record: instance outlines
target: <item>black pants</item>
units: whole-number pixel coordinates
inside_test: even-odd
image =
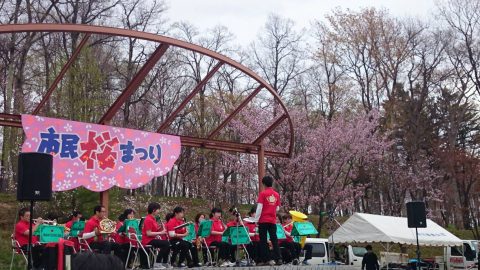
[[[43,255],[45,248],[43,245],[37,245],[32,247],[32,263],[33,267],[38,268],[44,267],[48,264],[46,256]],[[28,245],[23,245],[21,248],[25,253],[28,259],[29,254],[28,253]]]
[[[122,258],[122,252],[119,244],[115,243],[116,242],[104,241],[95,241],[89,244],[91,249],[94,250],[96,249],[100,251],[101,253],[106,254],[110,254],[112,250],[113,252],[114,250],[114,254],[120,258]]]
[[[259,257],[259,262],[267,262],[271,259],[275,260],[279,260],[281,257],[276,232],[276,228],[277,230],[276,224],[270,223],[259,223],[259,234],[260,238]],[[270,258],[269,253],[269,248],[267,242],[267,231],[268,233],[273,247],[273,251],[272,258]]]
[[[165,240],[156,239],[152,240],[147,244],[151,246],[151,248],[156,248],[160,249],[158,256],[156,260],[157,263],[168,263],[168,258],[170,251],[170,244],[168,240]],[[148,266],[148,260],[147,258],[148,254],[145,254],[144,250],[139,250],[141,267],[144,268],[149,268],[152,266]],[[147,252],[148,252],[148,248],[145,248]]]
[[[305,251],[305,255],[304,259],[305,261],[308,260],[312,259],[312,252],[313,246],[309,244],[305,244],[304,248],[303,248]]]
[[[218,257],[223,260],[228,260],[231,262],[235,262],[235,257],[236,247],[228,243],[224,242],[213,242],[209,245],[216,247],[218,251]],[[213,254],[213,252],[214,251],[210,250],[211,254]]]
[[[293,242],[282,242],[279,246],[283,248],[281,252],[283,261],[286,263],[291,263],[294,259],[298,259],[300,255],[301,251],[301,247],[299,243]]]
[[[252,241],[250,244],[246,245],[246,248],[251,260],[258,262],[258,254],[259,242],[257,241]]]
[[[126,259],[127,259],[128,252],[130,245],[129,243],[125,243],[123,244],[119,244],[119,253],[118,251],[119,256],[124,264],[126,263]]]
[[[179,264],[183,263],[186,259],[188,265],[194,264],[198,264],[199,260],[198,259],[198,253],[196,247],[190,242],[185,241],[181,239],[173,239],[169,241],[173,250],[171,261],[172,265],[174,263],[178,254],[180,254],[179,258],[178,263]],[[191,253],[192,257],[189,257]]]

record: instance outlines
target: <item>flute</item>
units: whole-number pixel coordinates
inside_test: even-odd
[[[285,228],[293,224],[294,222],[293,221],[287,224],[282,226],[284,228]]]

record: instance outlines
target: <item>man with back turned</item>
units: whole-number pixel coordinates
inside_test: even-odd
[[[373,253],[371,244],[366,246],[367,253],[364,254],[362,262],[362,270],[371,270],[379,270],[378,258],[377,257],[375,253]]]
[[[280,195],[272,188],[274,180],[271,176],[265,176],[262,180],[262,185],[264,186],[264,190],[259,194],[255,218],[258,222],[260,241],[259,252],[258,257],[259,261],[258,266],[267,265],[280,265],[282,264],[276,231],[276,222],[277,218],[276,214],[279,209],[280,203]],[[270,260],[269,249],[267,243],[267,233],[269,234],[273,249],[273,260]]]

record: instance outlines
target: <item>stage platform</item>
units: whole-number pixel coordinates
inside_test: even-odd
[[[352,266],[340,265],[282,265],[280,266],[250,266],[228,267],[212,267],[190,268],[193,269],[213,269],[218,270],[222,269],[229,270],[237,269],[242,270],[284,270],[288,269],[309,270],[357,270],[358,268]]]

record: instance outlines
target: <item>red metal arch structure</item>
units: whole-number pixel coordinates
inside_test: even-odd
[[[192,147],[244,153],[257,154],[259,161],[258,171],[260,179],[265,173],[264,157],[290,157],[292,153],[294,142],[293,124],[287,109],[273,87],[266,82],[250,69],[235,61],[223,55],[197,45],[167,37],[149,33],[117,28],[99,26],[72,24],[11,24],[9,25],[0,25],[0,34],[30,32],[45,32],[49,33],[58,32],[74,32],[83,34],[83,38],[48,89],[35,109],[31,112],[24,112],[37,115],[46,103],[61,80],[86,44],[92,34],[97,34],[109,36],[118,36],[139,39],[158,43],[157,47],[120,95],[100,119],[99,124],[109,124],[126,100],[135,92],[149,72],[171,46],[181,48],[202,54],[217,60],[216,65],[194,88],[178,106],[165,120],[156,131],[163,132],[192,99],[197,95],[213,75],[225,64],[242,72],[257,82],[259,86],[227,116],[220,125],[216,128],[205,138],[180,136],[182,145]],[[264,130],[258,138],[252,142],[241,143],[215,139],[222,129],[262,90],[268,90],[283,110],[279,117],[268,127]],[[284,152],[269,151],[265,150],[262,141],[285,120],[288,121],[290,136],[288,151]],[[22,127],[20,114],[10,114],[0,112],[0,126]],[[100,196],[102,204],[108,205],[108,192],[103,192]]]

